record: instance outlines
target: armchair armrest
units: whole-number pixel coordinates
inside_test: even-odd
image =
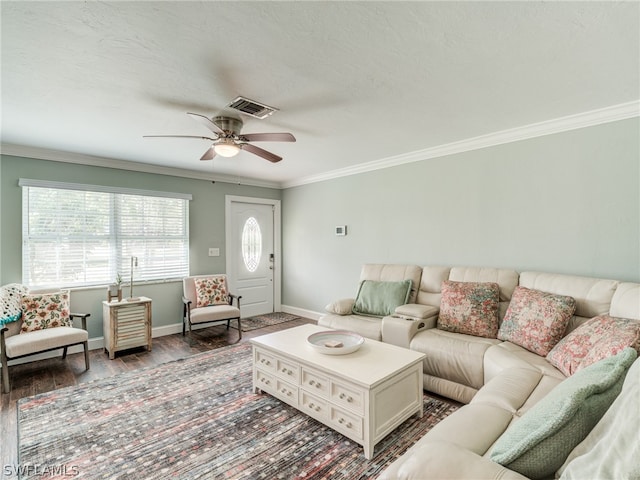
[[[188,305],[190,305],[192,303],[191,300],[190,300],[183,295],[182,297],[182,301],[185,306]]]
[[[70,313],[70,317],[72,321],[76,318],[80,318],[81,319],[82,327],[83,330],[87,330],[87,319],[90,315],[90,313]]]
[[[350,315],[356,300],[352,298],[344,298],[331,303],[326,306],[325,309],[328,313],[331,313],[339,315]]]
[[[233,301],[233,299],[236,299],[237,307],[240,308],[240,302],[242,297],[240,294],[240,296],[232,294],[229,294],[229,304],[232,305]]]

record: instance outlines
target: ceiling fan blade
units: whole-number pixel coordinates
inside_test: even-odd
[[[202,161],[208,160],[212,160],[216,155],[216,153],[212,145],[203,155],[200,159]]]
[[[216,141],[217,139],[218,138],[214,138],[202,136],[182,135],[144,135],[143,138],[189,138],[202,139],[212,141]]]
[[[259,156],[273,163],[281,161],[282,157],[276,155],[261,148],[254,145],[248,144],[242,144],[241,147],[242,149]]]
[[[188,112],[187,114],[192,118],[200,123],[216,134],[224,134],[223,130],[219,128],[216,124],[214,124],[212,120],[207,117],[203,115]]]
[[[243,134],[240,136],[243,141],[270,141],[291,142],[295,142],[296,138],[290,133],[252,133],[250,134]]]

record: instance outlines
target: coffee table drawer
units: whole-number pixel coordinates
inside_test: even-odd
[[[280,379],[276,379],[276,391],[274,394],[288,403],[297,407],[298,403],[298,390],[297,386],[292,385]]]
[[[330,410],[329,423],[337,430],[356,441],[363,440],[363,418],[345,410],[331,405]]]
[[[301,389],[300,392],[300,405],[303,412],[323,421],[328,418],[329,407],[327,401],[311,394]]]
[[[296,384],[298,383],[300,367],[294,363],[278,357],[276,357],[276,374],[281,377],[285,378],[286,380]]]
[[[365,392],[357,388],[357,387],[334,380],[331,383],[331,391],[330,400],[335,403],[343,406],[354,411],[355,413],[364,414]]]
[[[259,369],[257,369],[255,373],[256,377],[255,382],[256,387],[264,391],[271,393],[275,392],[277,387],[276,383],[276,379],[274,376]]]
[[[264,370],[269,370],[267,371],[275,372],[276,366],[276,357],[262,350],[256,349],[255,356],[255,365],[260,368]]]
[[[301,385],[309,391],[327,399],[329,398],[330,382],[328,377],[316,371],[303,366],[302,371]]]

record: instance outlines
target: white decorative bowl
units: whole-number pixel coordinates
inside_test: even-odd
[[[357,351],[364,342],[364,338],[360,335],[356,333],[344,330],[332,330],[312,334],[307,338],[307,342],[313,349],[322,354],[335,355],[342,355],[351,353]]]

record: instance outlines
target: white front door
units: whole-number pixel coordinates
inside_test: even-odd
[[[276,272],[280,262],[276,260],[275,227],[274,229],[276,206],[279,214],[279,201],[272,200],[250,199],[228,196],[227,201],[226,217],[227,270],[230,292],[241,296],[241,314],[243,318],[273,312],[276,304],[275,297],[275,281],[280,279]]]

